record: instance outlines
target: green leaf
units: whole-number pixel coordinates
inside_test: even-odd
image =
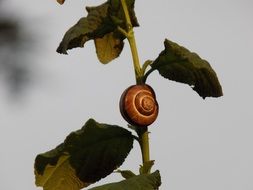
[[[86,42],[90,40],[95,40],[96,49],[99,60],[103,63],[107,63],[119,56],[123,48],[123,41],[125,38],[125,36],[118,32],[118,26],[126,30],[126,24],[123,10],[121,5],[120,0],[108,0],[108,1],[98,6],[94,7],[85,7],[88,13],[87,17],[82,18],[72,27],[66,32],[57,50],[58,54],[59,53],[67,54],[67,50],[78,47],[83,47]],[[134,26],[139,26],[134,10],[134,0],[126,0],[127,5],[129,9],[129,14]]]
[[[90,190],[157,190],[161,184],[161,179],[159,171],[157,171],[151,174],[144,174],[136,176],[120,182],[107,184],[105,185],[89,189]]]
[[[133,177],[137,175],[132,172],[133,171],[127,170],[117,170],[116,172],[120,173],[121,174],[123,178],[128,179]]]
[[[124,44],[123,39],[122,41],[122,36],[118,35],[117,37],[117,33],[113,32],[107,34],[101,38],[97,38],[94,40],[95,42],[96,51],[98,58],[99,59],[101,63],[106,64],[108,63],[119,56],[123,48]]]
[[[79,178],[83,181],[92,183],[97,181],[113,172],[117,168],[123,163],[128,154],[132,148],[133,144],[133,137],[131,133],[127,130],[115,125],[101,124],[90,118],[86,123],[82,129],[76,132],[70,134],[66,139],[64,143],[67,151],[71,154],[70,161],[71,165],[74,167]]]
[[[35,182],[37,186],[41,186],[45,190],[70,190],[68,189],[75,190],[79,190],[83,188],[88,186],[90,184],[80,181],[80,180],[75,174],[75,170],[73,169],[69,163],[69,155],[65,154],[63,154],[57,161],[56,163],[52,165],[48,165],[44,168],[43,175],[41,175],[36,171],[35,170],[36,180]]]
[[[215,72],[210,65],[206,60],[202,59],[195,53],[191,52],[187,49],[173,42],[166,39],[164,43],[165,47],[165,50],[163,50],[155,61],[151,65],[152,69],[145,75],[150,74],[153,70],[158,70],[161,75],[166,78],[174,81],[184,83],[190,85],[202,98],[211,97],[218,97],[223,95],[221,86]]]
[[[109,7],[108,3],[105,3],[101,5],[96,7],[87,7],[86,9],[88,12],[88,16],[80,19],[77,24],[76,24],[67,31],[62,41],[57,49],[57,52],[60,53],[67,54],[67,50],[70,49],[77,47],[83,47],[84,43],[90,39],[99,38],[103,37],[105,34],[110,32],[114,30],[115,26],[112,25],[109,18],[107,18],[108,8]]]
[[[101,124],[90,118],[80,130],[73,132],[69,135],[67,137],[64,142],[52,150],[37,156],[35,160],[35,169],[36,185],[41,186],[46,190],[54,190],[58,188],[64,190],[63,186],[66,185],[66,190],[71,189],[80,189],[87,186],[92,183],[93,183],[110,174],[123,163],[128,154],[132,148],[133,144],[133,135],[127,130],[115,125]]]

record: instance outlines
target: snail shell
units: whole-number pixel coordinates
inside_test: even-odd
[[[156,119],[158,115],[159,106],[156,100],[156,96],[154,91],[149,85],[143,84],[145,85],[134,85],[127,88],[123,93],[120,100],[120,110],[121,114],[123,117],[129,124],[137,126],[147,126],[153,123]]]

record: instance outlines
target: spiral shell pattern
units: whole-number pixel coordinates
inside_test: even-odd
[[[155,92],[154,91],[150,86],[145,84],[146,85],[135,85],[131,86],[124,91],[121,97],[120,102],[120,108],[121,114],[126,121],[131,124],[137,126],[147,126],[153,123],[156,119],[158,115],[159,106],[156,100]]]

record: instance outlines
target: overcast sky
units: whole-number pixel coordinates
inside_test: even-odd
[[[253,190],[253,154],[252,150],[253,140],[253,101],[252,76],[253,46],[253,2],[249,0],[214,0],[210,1],[196,0],[158,0],[154,1],[136,0],[136,12],[140,25],[135,31],[141,62],[150,59],[155,59],[164,48],[163,41],[167,38],[180,44],[197,53],[203,58],[209,61],[216,72],[223,87],[224,96],[220,98],[208,98],[204,100],[197,95],[189,86],[166,80],[157,73],[153,73],[147,82],[155,89],[160,107],[160,113],[157,120],[150,129],[151,159],[156,159],[154,169],[160,169],[162,180],[161,190]],[[100,64],[96,57],[93,41],[88,42],[85,47],[69,51],[69,56],[56,54],[56,49],[66,30],[86,14],[84,5],[97,5],[105,1],[91,0],[67,0],[63,6],[58,5],[55,1],[47,0],[36,1],[32,0],[9,0],[4,2],[5,11],[20,18],[28,31],[33,33],[39,42],[30,56],[31,62],[37,65],[37,79],[19,103],[12,103],[4,86],[0,86],[0,169],[0,190],[35,190],[40,188],[35,187],[33,169],[34,158],[37,154],[51,149],[63,141],[70,132],[79,129],[91,116],[100,122],[126,126],[126,122],[121,118],[118,107],[119,98],[123,90],[135,82],[129,47],[125,42],[125,48],[120,58],[107,65]],[[131,169],[137,172],[141,159],[138,145],[136,144],[121,169]],[[114,174],[107,179],[100,181],[105,184],[110,179],[116,181],[122,179]]]

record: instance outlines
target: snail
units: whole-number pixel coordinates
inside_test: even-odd
[[[145,84],[141,85],[133,85],[129,87],[125,90],[121,96],[120,101],[120,111],[123,118],[130,124],[136,126],[147,126],[153,123],[156,119],[158,115],[159,106],[156,100],[156,96],[154,90],[149,85]]]

